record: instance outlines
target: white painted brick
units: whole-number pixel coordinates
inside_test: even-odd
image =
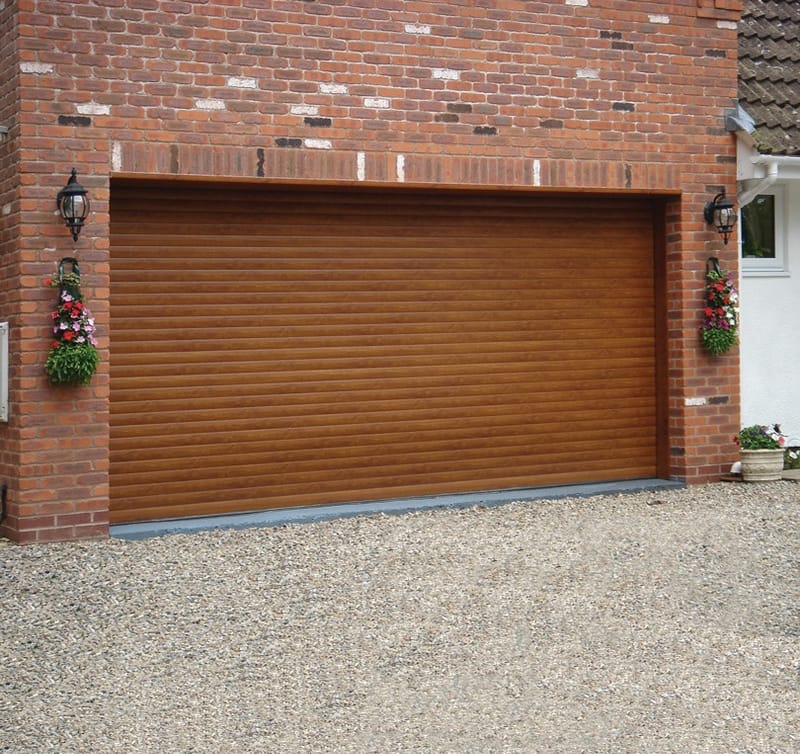
[[[357,152],[357,180],[362,181],[366,179],[366,152]]]
[[[457,70],[445,68],[434,68],[432,71],[433,78],[445,80],[459,80],[460,76],[460,72]]]
[[[599,70],[587,68],[579,69],[578,68],[577,75],[578,78],[591,79],[599,79]]]
[[[533,183],[534,186],[541,186],[541,162],[539,159],[535,159],[532,161]]]
[[[717,21],[717,27],[721,29],[732,30],[736,30],[738,27],[736,22],[719,20],[721,21]]]
[[[320,93],[327,94],[347,94],[348,90],[346,85],[339,84],[335,84],[321,83],[319,86]]]
[[[586,0],[565,0],[566,5],[579,6],[588,6],[590,1]]]
[[[23,62],[19,64],[21,73],[31,73],[36,74],[49,73],[54,70],[54,64],[31,62]]]
[[[9,203],[2,206],[2,215],[11,215],[12,205],[13,204]]]
[[[109,115],[111,111],[111,107],[108,105],[104,105],[93,102],[88,103],[78,104],[76,108],[80,114],[89,115]]]
[[[396,176],[398,182],[405,182],[405,155],[399,153],[396,158]]]
[[[364,106],[369,108],[380,109],[384,109],[389,108],[390,104],[389,99],[385,98],[378,98],[368,97],[364,99]]]
[[[232,76],[227,79],[227,85],[231,87],[250,89],[257,89],[257,79],[248,77],[236,77]]]
[[[687,397],[684,401],[685,406],[702,406],[707,404],[707,399],[704,397]]]
[[[112,171],[121,171],[122,165],[122,146],[120,142],[116,141],[112,143],[111,158],[111,163]]]
[[[295,105],[291,107],[291,114],[297,115],[310,116],[315,116],[319,114],[319,107],[314,105]]]
[[[308,138],[303,140],[303,143],[306,148],[315,149],[331,149],[332,145],[331,141],[326,139],[318,139]]]
[[[427,35],[431,34],[431,26],[426,24],[417,24],[407,23],[404,28],[406,33],[412,34],[416,34]]]
[[[649,22],[656,24],[670,24],[670,17],[667,15],[649,15]]]
[[[198,109],[210,111],[215,110],[225,110],[226,106],[223,100],[217,99],[198,99],[195,104]]]

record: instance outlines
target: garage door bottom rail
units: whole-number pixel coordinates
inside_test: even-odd
[[[527,501],[663,490],[684,488],[684,482],[652,478],[585,484],[510,489],[494,491],[383,500],[366,502],[311,506],[223,515],[160,520],[112,525],[109,532],[113,538],[133,540],[173,534],[182,534],[222,529],[240,529],[310,523],[357,516],[381,514],[397,515],[409,512],[447,508],[467,508],[477,506],[497,506],[516,501]]]

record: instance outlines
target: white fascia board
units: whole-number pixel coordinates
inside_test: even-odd
[[[756,175],[756,166],[754,160],[760,154],[756,148],[752,139],[745,132],[737,132],[737,181],[743,181],[763,177]]]

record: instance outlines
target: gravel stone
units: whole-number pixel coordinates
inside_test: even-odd
[[[515,503],[498,507],[361,517],[284,527],[168,536],[147,540],[0,547],[0,751],[18,754],[193,753],[514,753],[563,752],[719,754],[800,752],[800,485],[787,481],[755,485],[722,483],[677,490]]]

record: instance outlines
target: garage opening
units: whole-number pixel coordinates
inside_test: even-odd
[[[645,198],[412,189],[163,183],[114,180],[111,193],[111,513],[112,523],[309,505],[658,476],[660,467],[659,352],[653,202]]]

